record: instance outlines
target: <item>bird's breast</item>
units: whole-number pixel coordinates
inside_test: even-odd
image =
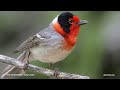
[[[62,45],[54,45],[52,46],[41,46],[35,47],[30,49],[32,56],[35,60],[38,60],[42,62],[49,63],[55,63],[64,59],[69,55],[72,50],[67,50],[62,47],[60,46]]]

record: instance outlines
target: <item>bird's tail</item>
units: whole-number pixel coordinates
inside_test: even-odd
[[[1,79],[13,79],[11,78],[16,77],[17,74],[24,74],[25,73],[23,69],[18,68],[12,65],[8,65],[3,71],[3,74],[1,75]],[[16,59],[19,60],[20,60],[24,62],[27,62],[27,57],[26,59],[27,51],[25,51]]]

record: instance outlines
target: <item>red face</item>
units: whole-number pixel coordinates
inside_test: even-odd
[[[52,25],[54,26],[54,27],[56,31],[64,37],[66,44],[65,43],[65,48],[69,48],[69,49],[73,47],[75,45],[76,41],[76,39],[78,35],[80,28],[80,24],[81,26],[80,21],[81,21],[78,16],[71,14],[73,13],[66,12],[64,14],[63,12],[60,16],[59,14],[58,21]]]
[[[78,16],[74,16],[71,18],[69,18],[69,23],[72,24],[76,24],[77,25],[80,21],[79,17]]]
[[[70,33],[66,34],[67,36],[65,39],[67,43],[67,46],[65,47],[69,48],[74,46],[76,42],[77,37],[79,33],[80,27],[80,23],[79,25],[80,20],[79,17],[75,16],[72,16],[74,17],[69,19],[69,23],[71,23],[70,28]]]
[[[70,24],[69,29],[70,31],[69,32],[65,32],[65,30],[63,30],[63,29],[57,21],[54,25],[54,27],[58,33],[59,33],[64,37],[65,41],[64,49],[65,48],[68,50],[72,48],[75,44],[76,43],[76,39],[78,35],[80,27],[80,24],[77,24],[81,21],[80,20],[77,16],[73,16],[73,18],[69,18],[68,23]]]
[[[78,16],[72,16],[74,17],[69,19],[69,23],[71,23],[70,28],[70,35],[75,36],[73,37],[77,37],[77,36],[79,32],[80,26],[79,21],[80,23],[80,20]]]

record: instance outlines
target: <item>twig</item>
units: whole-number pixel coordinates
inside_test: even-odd
[[[16,67],[24,69],[26,66],[26,64],[20,61],[10,57],[4,55],[0,55],[0,62],[6,63],[12,65],[16,66]],[[41,67],[36,66],[31,64],[28,64],[28,68],[27,69],[37,72],[41,73],[45,75],[55,77],[55,71],[53,70],[48,69]],[[57,78],[62,79],[91,79],[87,76],[85,76],[74,74],[64,72],[60,72],[60,70],[57,76]]]

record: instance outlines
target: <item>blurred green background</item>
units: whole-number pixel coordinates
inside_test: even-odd
[[[88,24],[81,26],[81,28],[76,46],[74,50],[66,59],[55,64],[55,67],[58,67],[59,70],[65,72],[73,73],[78,74],[90,76],[90,78],[95,79],[107,79],[111,78],[116,79],[120,78],[120,49],[120,12],[118,11],[69,11],[80,17],[80,19],[84,19],[88,21]],[[46,27],[47,27],[50,22],[59,14],[63,12],[64,11],[0,11],[0,54],[1,54],[13,57],[17,57],[19,55],[17,54],[13,54],[12,51],[13,51],[25,40],[29,37],[35,34]],[[33,77],[18,77],[21,78],[26,78],[30,79],[34,78],[38,79],[42,79],[51,78],[37,73],[30,71],[25,72],[28,73],[33,73],[36,75]],[[37,61],[35,61],[31,63],[33,64],[48,68],[50,68],[48,64]],[[0,63],[0,74],[7,64]],[[104,76],[104,74],[114,74],[114,76]]]

